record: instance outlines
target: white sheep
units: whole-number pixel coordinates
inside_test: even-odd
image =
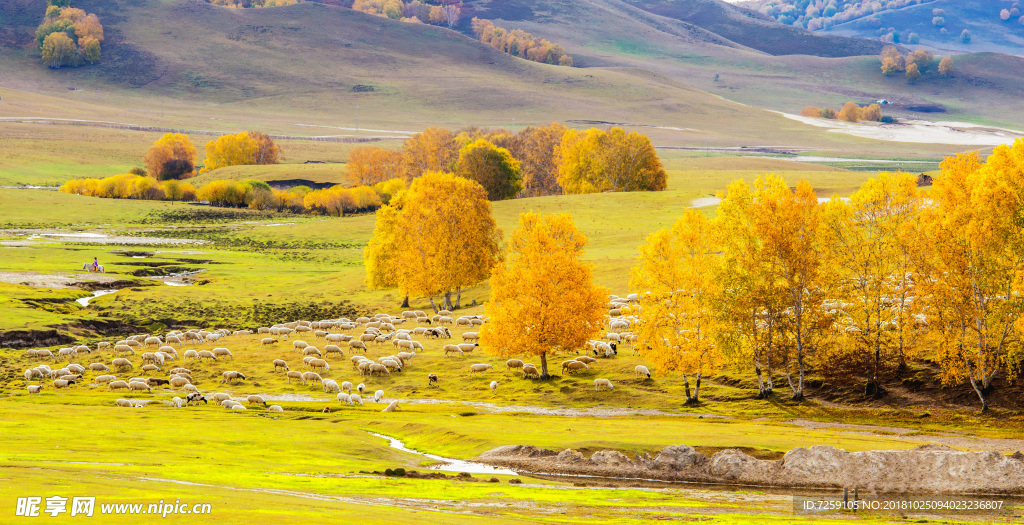
[[[362,397],[358,394],[350,394],[349,397],[350,405],[351,405],[358,403],[361,407],[363,404]]]
[[[290,369],[286,362],[284,360],[280,359],[274,359],[272,363],[274,366],[275,373],[278,368],[284,368],[285,371],[289,371]]]
[[[101,363],[93,363],[89,365],[89,369],[93,371],[105,371],[109,372],[111,370],[105,364]]]
[[[52,382],[55,389],[65,388],[76,383],[74,380],[58,379]]]
[[[287,382],[290,384],[291,379],[295,379],[302,380],[303,378],[303,373],[298,371],[288,371],[286,375],[287,379]]]
[[[462,334],[463,341],[467,342],[474,341],[474,342],[479,340],[479,332],[466,332]]]
[[[118,407],[131,407],[135,406],[131,401],[124,399],[117,399],[114,404]]]
[[[595,390],[599,391],[602,390],[609,390],[613,389],[612,383],[607,379],[599,378],[594,381],[595,386]]]
[[[345,391],[347,393],[351,394],[352,389],[353,387],[352,383],[348,381],[344,381],[341,385],[341,389]]]
[[[374,401],[379,403],[384,396],[384,390],[377,390],[374,394]]]
[[[246,376],[242,373],[237,371],[226,371],[222,373],[223,379],[222,383],[228,383],[233,380],[245,380]]]
[[[339,402],[339,403],[344,404],[352,405],[351,398],[350,400],[350,395],[342,392],[337,394],[337,398]]]
[[[172,406],[176,408],[180,408],[182,407],[184,402],[182,398],[176,396],[172,398],[171,402]]]
[[[487,364],[472,364],[470,368],[471,373],[480,372],[485,372],[493,368],[493,365]]]
[[[214,356],[221,357],[229,357],[233,359],[233,354],[226,348],[219,347],[212,350]]]
[[[642,377],[650,378],[651,374],[647,367],[642,365],[635,366],[635,378],[644,378]]]
[[[381,412],[392,412],[396,411],[399,407],[399,401],[396,399],[391,402],[388,406],[384,408]]]
[[[302,374],[303,385],[309,382],[318,382],[323,383],[322,377],[318,374],[314,372],[306,372]]]
[[[147,382],[137,381],[132,381],[127,385],[130,391],[140,390],[144,390],[150,393],[151,389]]]
[[[108,387],[109,390],[123,389],[127,389],[129,386],[128,382],[121,380],[115,380],[109,382]]]
[[[217,360],[217,358],[211,351],[203,350],[198,352],[198,356],[200,361],[204,359],[211,359],[215,361]]]
[[[335,392],[340,393],[342,389],[335,380],[331,379],[326,379],[322,382],[325,393],[330,393]]]
[[[259,395],[251,395],[247,397],[247,401],[250,405],[255,404],[266,406],[266,401],[264,397]]]
[[[266,408],[269,411],[283,412],[284,410],[281,406],[277,405],[272,405]]]
[[[120,369],[121,368],[133,369],[133,366],[129,360],[124,358],[117,358],[112,361],[112,365],[116,368]]]
[[[42,389],[42,385],[30,385],[26,387],[30,395],[31,394],[40,394]]]
[[[363,394],[365,389],[365,384],[361,383],[355,387],[359,394]]]
[[[232,399],[230,395],[225,393],[215,393],[213,397],[215,401],[219,404],[223,404],[224,401]]]
[[[496,391],[499,385],[500,384],[496,381],[492,381],[489,386],[492,393],[492,394],[496,394]]]
[[[192,361],[199,360],[199,355],[197,351],[195,350],[187,350],[183,355],[185,360],[186,359]]]

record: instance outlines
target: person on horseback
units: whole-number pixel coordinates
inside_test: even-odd
[[[98,272],[99,266],[97,257],[94,257],[93,267],[93,271],[96,272]]]

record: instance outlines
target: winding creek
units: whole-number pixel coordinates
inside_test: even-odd
[[[111,294],[116,293],[119,289],[110,289],[108,290],[98,290],[93,292],[91,296],[80,298],[76,300],[82,307],[88,307],[92,300],[102,296]]]
[[[429,466],[428,469],[433,470],[452,472],[466,472],[472,474],[520,475],[516,471],[506,468],[493,466],[477,462],[468,461],[444,457],[432,454],[420,452],[409,448],[401,441],[396,438],[389,436],[372,432],[366,431],[369,434],[388,440],[391,448],[418,455],[440,462],[440,464]]]

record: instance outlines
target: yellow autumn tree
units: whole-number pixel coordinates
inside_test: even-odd
[[[485,139],[481,138],[466,145],[460,150],[455,173],[460,176],[480,183],[488,193],[488,198],[493,201],[513,198],[522,190],[522,182],[520,162],[512,157],[508,149],[496,146]]]
[[[378,210],[374,237],[364,254],[368,269],[368,282],[381,288],[396,285],[405,296],[426,296],[435,310],[439,310],[433,298],[443,294],[445,309],[451,310],[460,306],[462,288],[477,284],[486,279],[497,260],[501,231],[496,226],[486,192],[478,183],[449,173],[429,172],[415,179],[406,191]],[[452,304],[452,293],[457,296]]]
[[[363,146],[357,146],[350,152],[346,168],[346,173],[349,183],[360,185],[374,185],[402,176],[402,163],[403,157],[402,152],[375,147]]]
[[[248,131],[247,134],[256,144],[256,149],[253,155],[253,159],[254,163],[263,165],[270,164],[276,164],[280,162],[281,153],[280,149],[269,135],[263,132],[257,131]]]
[[[846,382],[859,378],[866,379],[865,395],[881,395],[881,381],[890,379],[911,360],[918,356],[925,331],[922,302],[916,293],[913,259],[919,251],[919,236],[915,226],[922,204],[916,184],[916,175],[883,173],[869,180],[846,202],[835,197],[824,205],[823,222],[832,244],[830,259],[843,273],[825,306],[834,317],[837,337],[836,344],[823,347],[818,356],[823,375],[835,381]]]
[[[561,194],[563,188],[557,183],[558,169],[555,159],[555,152],[568,128],[556,122],[545,126],[527,128],[517,135],[520,147],[512,151],[514,156],[521,162],[523,181],[523,195],[527,197]]]
[[[941,59],[938,67],[938,71],[941,76],[947,77],[951,75],[953,71],[953,63],[951,57],[946,56]]]
[[[202,173],[224,167],[238,165],[250,165],[256,163],[255,156],[259,147],[256,141],[250,137],[246,131],[235,134],[224,135],[207,143],[205,147],[205,157]]]
[[[721,259],[715,277],[722,286],[718,306],[719,322],[723,328],[719,333],[718,343],[728,361],[741,368],[752,366],[759,386],[758,398],[765,399],[773,395],[775,370],[785,365],[786,356],[783,290],[773,270],[758,225],[765,225],[756,218],[769,212],[762,208],[769,202],[757,198],[746,181],[738,180],[729,185],[726,192],[719,196],[722,200],[713,224],[720,238]]]
[[[541,359],[541,379],[549,378],[548,357],[565,352],[579,350],[603,328],[608,290],[594,285],[591,265],[581,260],[588,240],[577,228],[568,214],[542,216],[534,213],[520,214],[519,225],[509,242],[502,261],[495,267],[490,280],[491,296],[485,307],[489,321],[481,327],[481,343],[487,352],[500,357],[535,356]]]
[[[639,250],[639,261],[632,271],[630,287],[640,294],[641,306],[637,331],[638,343],[646,348],[645,357],[654,363],[656,374],[677,372],[683,375],[687,405],[699,405],[701,380],[705,375],[717,373],[724,364],[724,358],[716,340],[717,315],[715,305],[720,286],[715,273],[721,261],[713,229],[703,213],[694,209],[689,209],[670,229],[663,229],[650,234]],[[695,387],[691,396],[689,377],[695,378]]]
[[[610,191],[663,191],[667,183],[667,176],[652,144],[647,136],[634,132],[627,132],[621,128],[613,127],[607,132],[594,128],[584,131],[570,130],[565,133],[556,152],[558,167],[558,182],[567,193],[592,193]]]
[[[771,175],[755,182],[755,208],[750,221],[755,235],[763,245],[762,255],[773,287],[777,287],[778,306],[783,310],[781,321],[786,351],[786,376],[793,391],[793,400],[802,400],[804,396],[804,380],[809,362],[815,349],[824,343],[830,328],[829,317],[823,308],[824,301],[830,297],[834,267],[829,264],[828,240],[823,231],[820,206],[814,191],[806,181],[799,182],[795,189],[790,189],[781,178]]]
[[[445,128],[430,127],[420,133],[415,134],[403,143],[402,160],[405,178],[408,182],[428,171],[436,172],[452,170],[458,157],[459,145],[455,138],[455,134]]]
[[[929,195],[933,203],[924,210],[925,244],[933,248],[930,258],[926,258],[928,279],[918,284],[931,298],[930,327],[940,333],[935,359],[941,368],[943,383],[952,384],[968,380],[986,411],[993,380],[1001,371],[1010,382],[1019,376],[1024,358],[1024,342],[1021,337],[1024,302],[1020,299],[1024,286],[1024,180],[1024,140],[1019,139],[1011,146],[999,145],[984,164],[980,163],[977,153],[963,154],[945,159]]]
[[[166,133],[149,148],[144,158],[144,162],[150,175],[160,180],[190,178],[194,173],[194,169],[198,154],[195,146],[187,135],[178,133]]]

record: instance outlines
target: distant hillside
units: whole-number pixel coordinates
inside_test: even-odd
[[[811,5],[806,9],[800,9],[801,2],[781,0],[758,0],[741,4],[783,23],[815,30],[816,34],[836,35],[893,41],[903,44],[918,44],[936,49],[960,52],[979,52],[988,51],[1019,55],[1024,54],[1024,9],[1020,0],[900,0],[893,2],[856,1],[852,2],[822,2],[822,9]],[[970,41],[965,43],[960,39],[964,29],[970,32]]]
[[[622,17],[637,20],[666,33],[696,42],[728,46],[738,45],[772,55],[810,55],[828,57],[840,57],[877,54],[883,45],[875,41],[815,34],[800,28],[782,25],[766,15],[717,0],[597,0],[591,3],[570,4],[554,0],[472,0],[468,3],[475,17],[544,24],[587,20],[588,14],[598,10],[616,11]],[[604,29],[614,32],[614,27],[605,26]]]

